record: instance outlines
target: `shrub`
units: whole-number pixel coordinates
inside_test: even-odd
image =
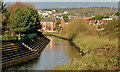
[[[88,22],[85,20],[81,18],[75,18],[71,20],[67,26],[66,24],[62,32],[62,33],[66,34],[69,39],[73,38],[80,32],[86,33],[89,34],[96,34],[96,28],[93,26],[88,25]]]
[[[110,38],[118,38],[116,37],[120,36],[119,30],[120,31],[119,29],[118,20],[114,20],[110,22],[106,25],[104,25],[104,31],[105,35],[109,37]]]

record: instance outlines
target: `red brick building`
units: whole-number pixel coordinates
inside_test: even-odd
[[[89,21],[89,24],[93,24],[92,23],[95,25],[106,24],[114,19],[118,19],[118,16],[112,16],[108,17],[105,17],[101,20],[94,20],[90,19],[93,17],[88,18],[84,18],[84,19]]]
[[[56,21],[52,19],[43,19],[42,21],[41,19],[42,30],[49,30],[53,31],[53,30],[56,26]]]

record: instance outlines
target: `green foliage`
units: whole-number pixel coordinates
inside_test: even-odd
[[[102,27],[100,28],[103,28],[104,24],[102,24],[98,26]]]
[[[61,24],[61,20],[57,20],[57,25]]]
[[[119,12],[117,12],[116,11],[115,16],[119,16]]]
[[[100,20],[104,18],[104,15],[97,15],[97,16],[90,18],[96,20]]]
[[[35,10],[31,8],[27,8],[23,10],[22,10],[19,8],[18,8],[13,15],[13,20],[11,25],[10,28],[12,32],[19,33],[24,32],[35,31],[40,28],[40,23],[39,16],[36,10]]]
[[[2,30],[2,1],[0,1],[0,30]]]
[[[69,15],[64,15],[63,17],[64,19],[69,17],[67,16]]]
[[[59,26],[60,23],[61,25],[61,20],[57,20],[56,26],[54,30],[60,31],[61,29]]]
[[[93,23],[89,24],[92,26],[93,26]]]
[[[59,31],[62,29],[60,27],[59,29],[59,24],[61,24],[61,20],[57,20],[56,27],[53,29]]]
[[[100,26],[98,26],[98,29],[100,29]]]
[[[57,29],[59,30],[57,31],[61,31],[62,27],[61,27]]]
[[[99,29],[103,28],[103,24],[99,25],[98,24],[98,29]]]
[[[112,37],[113,38],[117,38],[119,34],[120,37],[119,29],[118,20],[114,20],[110,22],[106,25],[104,25],[104,30],[105,34],[109,36],[111,38]]]
[[[58,13],[58,9],[56,9],[56,13]]]
[[[6,3],[4,6],[2,2],[2,29],[3,33],[2,31],[3,34],[7,29],[8,31],[7,24],[9,23],[9,19],[10,13],[6,8]]]

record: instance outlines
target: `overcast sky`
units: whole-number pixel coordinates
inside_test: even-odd
[[[120,0],[3,0],[6,2],[14,2],[18,1],[23,2],[119,2]]]
[[[34,5],[36,9],[40,9],[51,8],[78,8],[83,7],[81,8],[94,7],[111,7],[118,8],[118,3],[116,3],[120,1],[120,0],[3,0],[6,2],[4,3],[9,2],[13,3],[16,2],[20,2],[18,1],[23,2],[25,2],[30,3]],[[57,3],[54,3],[55,2]],[[86,3],[83,3],[84,2]],[[102,3],[103,2],[105,3]]]

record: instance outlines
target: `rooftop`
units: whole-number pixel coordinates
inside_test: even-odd
[[[56,20],[52,19],[42,19],[41,22],[54,22]]]

